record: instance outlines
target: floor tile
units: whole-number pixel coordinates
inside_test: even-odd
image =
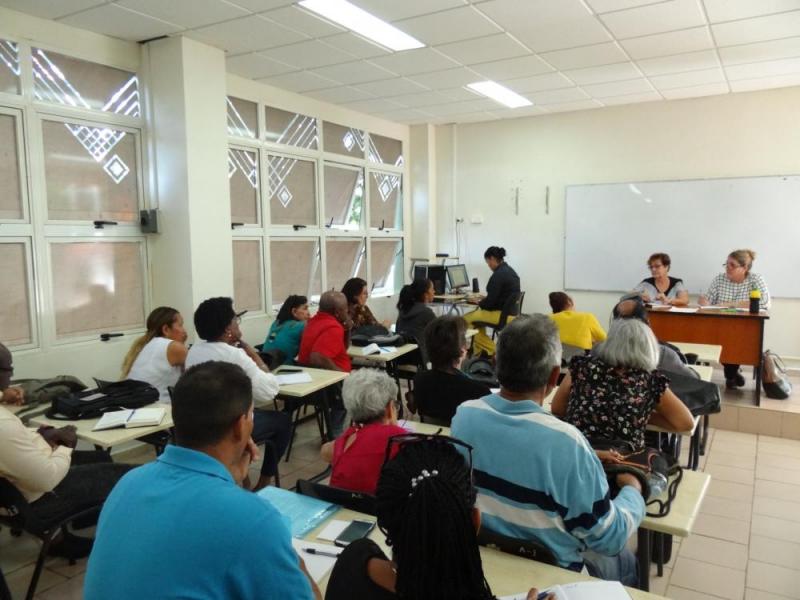
[[[797,485],[761,479],[756,479],[755,486],[755,495],[760,496],[774,498],[783,500],[794,501],[800,498],[800,485]]]
[[[670,584],[699,592],[716,595],[731,600],[739,600],[743,598],[745,579],[745,571],[737,570],[710,564],[687,558],[679,557],[672,572]]]
[[[749,550],[749,558],[755,561],[781,566],[793,569],[800,570],[800,543],[795,543],[757,535],[751,535]]]
[[[712,444],[711,452],[721,452],[731,454],[746,456],[755,456],[757,445],[743,445],[733,441],[722,440]]]
[[[693,533],[718,539],[725,540],[741,544],[747,544],[749,539],[750,529],[750,522],[737,520],[704,513],[699,513],[695,523]]]
[[[759,442],[757,454],[760,456],[769,454],[772,455],[788,456],[796,458],[800,457],[800,447],[785,445],[781,443],[771,442]],[[797,442],[794,440],[782,440],[780,441],[793,442]]]
[[[769,467],[758,465],[755,472],[758,479],[763,479],[800,485],[800,471],[788,470],[776,467]]]
[[[796,598],[800,599],[800,571],[785,568],[780,566],[772,565],[751,560],[748,565],[747,574],[747,583],[748,587],[773,593],[786,596],[790,598]]]
[[[800,539],[800,523],[763,515],[754,514],[751,523],[751,533],[754,535],[759,535],[791,542],[795,542]]]
[[[765,454],[759,453],[757,459],[757,465],[762,467],[775,468],[780,468],[792,470],[800,470],[800,456],[788,456],[784,454]]]
[[[679,552],[679,556],[739,570],[745,570],[748,562],[748,547],[745,545],[717,539],[701,535],[692,535],[683,540]]]
[[[663,570],[663,577],[658,577],[655,571],[651,571],[650,582],[650,592],[654,594],[663,596],[669,583],[672,570],[671,568],[665,566]]]
[[[46,560],[45,565],[46,568],[68,578],[72,578],[85,572],[88,564],[88,558],[84,558],[76,561],[74,565],[70,565],[68,560],[64,558],[53,557]]]
[[[753,514],[765,515],[788,520],[800,522],[800,502],[783,500],[765,497],[755,496],[753,504]]]
[[[24,598],[30,583],[34,568],[34,564],[30,564],[5,576],[7,584],[13,598]],[[39,581],[36,589],[37,593],[45,591],[68,580],[66,578],[44,568],[41,573]]]
[[[711,474],[712,478],[721,481],[726,481],[743,484],[752,485],[755,478],[755,471],[750,469],[738,468],[711,463],[706,465],[705,472]]]
[[[84,578],[82,574],[55,586],[44,592],[36,595],[36,600],[83,600],[83,582]]]
[[[719,481],[712,477],[708,487],[707,496],[717,497],[740,501],[752,501],[754,486],[752,485],[723,481]]]
[[[708,457],[707,465],[719,465],[744,469],[748,469],[755,470],[756,456],[743,456],[740,454],[731,454],[723,452],[712,451]]]
[[[741,501],[711,496],[706,496],[703,500],[700,508],[700,512],[729,518],[744,521],[749,521],[752,514],[752,504],[747,501]]]
[[[769,444],[777,445],[798,450],[800,450],[800,441],[779,437],[764,435],[758,435],[758,445]]]
[[[757,444],[758,436],[754,434],[737,431],[729,431],[719,429],[715,435],[714,441],[725,441],[737,443],[743,445],[750,445]]]
[[[4,573],[8,574],[29,564],[36,561],[41,548],[41,542],[36,538],[30,535],[24,533],[18,537],[11,536],[8,528],[3,528],[0,534],[0,568]]]
[[[719,598],[721,596],[713,596],[707,593],[702,593],[689,589],[680,587],[670,584],[667,588],[665,595],[668,598],[672,600],[711,600]]]
[[[745,591],[745,600],[787,600],[786,596],[779,595],[764,591],[747,588]]]
[[[739,407],[739,418],[738,431],[743,432],[780,436],[781,424],[783,415],[779,412],[764,410],[754,407]]]
[[[721,412],[719,413],[710,415],[709,423],[712,427],[719,428],[720,431],[738,429],[739,411],[738,407],[729,404],[723,403]]]
[[[800,441],[800,414],[784,414],[782,420],[780,433],[782,438],[790,438],[793,440]]]

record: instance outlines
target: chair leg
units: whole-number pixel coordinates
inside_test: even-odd
[[[296,433],[296,429],[300,418],[300,407],[298,406],[291,411],[294,413],[294,418],[292,422],[290,440],[289,444],[287,448],[285,461],[288,462],[290,459],[291,452]]]
[[[56,533],[54,532],[44,538],[41,550],[39,554],[25,598],[25,600],[33,600],[38,583],[50,545]],[[62,526],[62,533],[65,533],[66,528]]]

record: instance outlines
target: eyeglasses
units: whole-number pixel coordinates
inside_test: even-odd
[[[422,442],[432,442],[448,444],[465,449],[468,456],[468,464],[471,481],[473,469],[472,462],[472,455],[473,447],[459,439],[448,436],[440,435],[441,427],[438,431],[432,434],[416,433],[410,433],[391,436],[388,441],[382,466],[385,466],[390,459],[393,447],[398,446],[398,451],[405,445]]]
[[[665,265],[661,264],[651,264],[647,266],[651,270],[652,270],[663,267]]]
[[[744,266],[734,262],[727,262],[722,264],[723,267],[740,268],[744,268]]]

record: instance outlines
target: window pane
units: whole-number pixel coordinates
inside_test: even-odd
[[[397,281],[402,282],[402,267],[403,263],[402,248],[402,240],[393,239],[385,240],[373,240],[370,245],[371,259],[372,293],[394,294],[398,288]]]
[[[231,210],[232,223],[258,224],[258,167],[257,152],[228,148],[228,173],[230,190]]]
[[[402,141],[374,134],[370,134],[369,138],[370,140],[368,153],[370,162],[380,163],[398,166],[403,166],[402,145]]]
[[[141,242],[70,242],[50,244],[53,296],[56,315],[56,332],[58,337],[83,334],[120,331],[144,326],[144,290]]]
[[[18,150],[16,128],[16,116],[0,114],[0,219],[23,219],[21,188],[19,174]]]
[[[353,277],[359,277],[366,280],[366,266],[365,245],[363,239],[342,239],[326,238],[327,289],[340,290],[346,281]]]
[[[312,225],[317,224],[315,162],[279,156],[268,156],[268,168],[270,188],[270,200],[271,224],[292,224]]]
[[[3,301],[0,305],[0,331],[2,331],[2,342],[8,346],[28,344],[32,341],[32,331],[30,319],[30,309],[28,283],[28,266],[25,243],[0,243],[0,281],[7,283],[3,287]]]
[[[365,135],[363,131],[328,122],[323,122],[324,144],[324,151],[360,158],[364,158],[365,142]]]
[[[34,96],[38,100],[79,108],[100,110],[135,117],[140,116],[138,84],[137,76],[133,73],[91,62],[65,56],[57,53],[32,47],[32,64],[34,80]]]
[[[358,170],[337,167],[330,165],[325,165],[324,170],[325,202],[325,211],[326,225],[339,229],[358,229],[362,226],[363,208],[364,184],[363,170]]]
[[[271,288],[273,308],[279,308],[287,297],[292,294],[304,295],[315,301],[320,297],[321,281],[319,265],[319,242],[315,240],[272,240],[270,243]]]
[[[0,92],[19,94],[20,88],[20,67],[19,60],[18,45],[8,40],[4,40],[0,39]]]
[[[230,135],[253,138],[257,137],[257,120],[258,108],[256,103],[228,96],[226,99],[227,107],[227,130]]]
[[[270,107],[265,107],[266,123],[266,141],[311,149],[317,149],[318,141],[317,122],[315,118]]]
[[[370,228],[402,229],[401,176],[379,173],[370,173]]]
[[[262,311],[264,306],[263,297],[263,272],[261,248],[260,242],[256,240],[234,240],[233,245],[234,300],[237,310]]]
[[[134,138],[132,134],[107,127],[48,121],[42,121],[45,157],[45,171],[47,188],[48,214],[50,220],[91,220],[138,221],[138,187],[136,174],[138,170]]]

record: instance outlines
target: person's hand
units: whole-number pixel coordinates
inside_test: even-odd
[[[656,296],[656,300],[662,302],[669,304],[669,301],[667,297],[664,293],[660,293]]]
[[[641,493],[642,490],[640,482],[635,476],[629,473],[621,473],[617,475],[616,480],[617,485],[621,488],[627,486],[633,487]]]
[[[342,320],[342,324],[346,331],[351,331],[353,328],[354,324],[353,320],[348,317],[343,321]]]
[[[384,327],[388,329],[390,329],[392,324],[392,321],[388,319],[386,319],[381,322]]]
[[[642,300],[646,303],[651,301],[651,299],[649,295],[645,293],[642,293],[641,296]]]
[[[595,450],[596,454],[602,463],[617,463],[621,462],[623,458],[621,454],[615,449],[609,450]]]
[[[17,406],[24,404],[24,390],[18,387],[9,387],[3,391],[2,403]]]
[[[57,429],[52,427],[48,427],[40,428],[39,433],[52,448],[59,446],[65,446],[71,448],[75,448],[77,444],[77,438],[76,427],[72,425],[68,425]]]
[[[526,600],[538,600],[539,593],[537,588],[531,588],[526,596]],[[555,594],[551,593],[548,593],[543,600],[555,600],[556,598]]]
[[[242,454],[237,462],[232,467],[232,474],[236,483],[240,485],[248,474],[250,465],[259,457],[258,449],[252,438],[250,438],[244,448]]]

